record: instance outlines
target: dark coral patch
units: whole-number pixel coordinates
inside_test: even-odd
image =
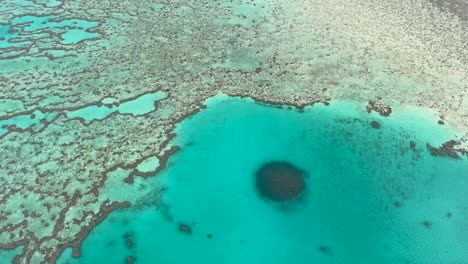
[[[305,187],[304,172],[291,164],[286,162],[273,161],[265,164],[256,172],[256,187],[260,195],[265,198],[275,201],[286,201],[295,198],[301,194]]]
[[[124,241],[125,239],[125,244],[126,248],[130,250],[130,249],[134,248],[135,244],[134,239],[134,233],[132,232],[127,232],[123,235]]]
[[[136,260],[137,259],[133,256],[128,256],[126,259],[126,263],[129,264],[134,264]]]
[[[377,101],[369,101],[367,106],[366,107],[367,112],[370,113],[373,111],[374,111],[385,117],[389,116],[392,112],[392,108],[389,106],[381,103]]]
[[[178,228],[179,231],[186,234],[192,234],[192,230],[191,227],[186,224],[182,223],[179,223]]]
[[[447,157],[455,159],[461,159],[460,155],[458,154],[466,155],[468,154],[468,150],[463,149],[459,146],[461,146],[461,142],[454,140],[449,140],[441,145],[440,147],[434,147],[428,143],[426,144],[427,148],[432,156]]]
[[[325,255],[332,256],[330,255],[334,255],[333,254],[329,247],[324,245],[321,245],[317,248],[319,252]]]
[[[414,151],[416,150],[416,142],[414,141],[410,141],[410,149]]]
[[[381,128],[381,124],[380,123],[376,121],[372,121],[370,124],[372,128],[376,129],[380,129]]]
[[[432,229],[432,222],[425,220],[424,222],[423,220],[420,224],[425,228],[429,230]]]

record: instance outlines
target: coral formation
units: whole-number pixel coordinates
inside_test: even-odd
[[[0,2],[0,249],[10,249],[23,246],[23,252],[15,259],[16,263],[53,263],[66,247],[73,247],[74,256],[80,256],[80,244],[92,228],[114,210],[129,206],[132,202],[110,194],[102,189],[116,174],[127,173],[118,183],[133,186],[139,176],[147,177],[165,167],[168,157],[180,148],[171,144],[176,124],[202,109],[203,100],[222,92],[232,95],[250,96],[260,102],[286,104],[302,108],[316,102],[329,103],[330,99],[348,99],[364,102],[372,101],[367,109],[386,115],[390,114],[389,105],[398,104],[430,108],[444,116],[444,122],[462,131],[468,128],[468,117],[466,92],[468,80],[467,30],[463,21],[424,0],[383,2],[375,0],[328,1],[314,0],[284,1],[168,1],[26,0]],[[159,166],[140,172],[138,166],[149,158],[158,159]],[[140,106],[131,103],[142,97],[149,100]],[[131,192],[127,197],[138,196],[138,185]],[[129,102],[136,114],[124,110]],[[151,97],[157,93],[165,93],[164,99]],[[459,147],[466,149],[466,136]]]

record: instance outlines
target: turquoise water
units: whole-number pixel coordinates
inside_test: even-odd
[[[395,109],[389,118],[363,112],[364,105],[347,102],[332,102],[330,106],[318,105],[308,108],[303,112],[260,105],[251,100],[219,96],[207,101],[207,109],[178,125],[176,143],[183,149],[169,159],[168,167],[157,175],[144,181],[147,186],[156,190],[167,186],[162,203],[140,203],[131,208],[115,212],[93,230],[83,244],[81,259],[71,258],[71,248],[65,251],[58,263],[111,263],[124,263],[129,256],[135,258],[135,263],[401,263],[464,263],[468,257],[468,212],[466,200],[468,162],[465,158],[458,160],[431,156],[426,149],[426,142],[437,146],[452,136],[448,128],[415,111]],[[254,187],[255,171],[264,163],[273,160],[287,161],[307,171],[306,190],[298,199],[284,203],[276,203],[260,199]],[[191,228],[191,234],[178,231],[180,222]],[[381,123],[380,130],[370,127],[372,120]]]
[[[51,121],[56,117],[58,113],[45,113],[39,110],[35,110],[32,114],[27,114],[15,116],[7,119],[0,120],[0,137],[9,132],[8,127],[13,126],[20,129],[26,129],[31,128],[35,133],[44,127],[44,123],[40,121],[43,120],[47,122]]]
[[[79,19],[68,19],[58,20],[58,17],[54,15],[46,16],[25,15],[14,18],[10,21],[10,24],[0,25],[0,56],[4,49],[6,50],[14,48],[25,48],[27,47],[37,40],[50,38],[49,32],[57,33],[60,37],[60,44],[76,44],[81,41],[97,38],[101,35],[96,32],[88,32],[92,29],[96,29],[99,24],[98,22],[90,21]]]
[[[141,115],[146,114],[156,109],[155,103],[160,100],[166,98],[166,93],[158,91],[153,93],[145,94],[123,103],[116,106],[105,106],[92,105],[79,109],[67,112],[67,118],[79,118],[84,120],[84,122],[88,123],[94,120],[101,120],[107,117],[111,114],[116,112],[122,114]]]
[[[1,263],[13,263],[13,259],[22,252],[23,248],[24,247],[20,246],[16,248],[11,250],[0,250],[0,257]]]
[[[110,98],[105,98],[102,100],[105,105],[91,105],[71,111],[66,111],[67,118],[77,118],[86,123],[88,123],[106,118],[113,113],[125,114],[129,114],[137,116],[146,114],[155,110],[156,106],[155,103],[160,100],[166,98],[166,93],[159,91],[156,92],[145,94],[128,101],[114,105],[119,102]],[[54,120],[60,112],[48,112],[44,113],[38,109],[30,114],[23,114],[4,119],[0,119],[0,137],[8,133],[11,126],[24,130],[26,129],[30,129],[35,132],[40,130],[46,125],[44,124]]]

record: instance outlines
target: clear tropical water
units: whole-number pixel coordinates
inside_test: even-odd
[[[0,250],[0,259],[1,263],[13,263],[13,259],[18,255],[20,254],[23,249],[21,246],[11,250]]]
[[[138,181],[142,188],[158,189],[167,188],[160,203],[147,196],[131,208],[115,212],[97,226],[83,242],[81,259],[71,258],[71,249],[67,249],[60,258],[59,263],[133,263],[416,263],[466,263],[468,255],[468,211],[465,192],[468,188],[467,161],[430,156],[425,144],[439,145],[452,136],[450,128],[438,125],[429,115],[406,109],[398,109],[388,118],[363,112],[364,105],[348,102],[333,102],[328,106],[320,104],[308,108],[302,113],[297,110],[260,105],[251,100],[218,96],[207,101],[207,109],[184,121],[177,128],[176,144],[181,146],[181,151],[171,157],[167,168],[152,178]],[[306,190],[295,200],[284,203],[271,202],[260,198],[255,188],[255,171],[264,163],[272,160],[287,161],[307,171]],[[190,228],[191,233],[179,231],[179,222]],[[380,129],[371,128],[372,120],[381,123]]]

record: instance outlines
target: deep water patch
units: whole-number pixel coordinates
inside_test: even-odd
[[[218,96],[207,101],[207,109],[184,121],[178,126],[176,142],[182,149],[169,160],[168,166],[156,176],[146,180],[147,185],[156,190],[164,186],[163,204],[149,204],[115,212],[93,230],[83,244],[81,259],[72,259],[68,249],[62,256],[58,263],[101,263],[104,255],[108,263],[122,263],[130,256],[140,263],[340,263],[463,263],[468,257],[467,199],[468,179],[466,175],[468,164],[466,158],[450,159],[431,155],[425,144],[438,146],[450,139],[453,135],[448,126],[440,126],[423,113],[394,108],[388,117],[365,112],[365,105],[349,102],[332,102],[329,106],[317,105],[305,108],[303,112],[256,105],[252,100]],[[259,166],[273,160],[287,162],[308,172],[307,189],[312,195],[306,195],[294,210],[281,210],[259,198],[254,181]],[[127,249],[121,235],[132,229],[133,248]],[[180,222],[190,228],[190,235],[180,231]],[[382,126],[376,130],[369,125],[371,121],[378,121]],[[109,247],[110,241],[119,241],[113,247]]]
[[[296,198],[302,193],[306,186],[304,175],[305,177],[305,172],[297,168],[293,165],[287,162],[275,161],[270,161],[260,167],[256,173],[256,187],[261,197],[278,202],[290,200]]]

